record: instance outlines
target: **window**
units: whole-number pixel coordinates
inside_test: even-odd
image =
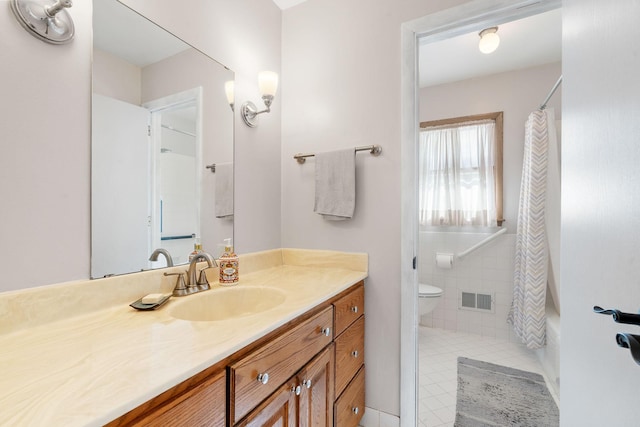
[[[462,225],[493,226],[502,225],[502,146],[503,112],[494,113],[421,123],[419,154],[419,214],[420,226]]]

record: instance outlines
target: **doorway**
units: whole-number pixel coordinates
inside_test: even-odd
[[[561,7],[558,0],[536,1],[514,1],[507,5],[502,2],[484,0],[474,2],[450,9],[403,24],[403,58],[402,83],[403,87],[402,138],[402,203],[401,228],[402,232],[401,259],[411,259],[420,257],[417,210],[418,193],[416,176],[417,166],[417,151],[419,112],[418,104],[419,100],[417,66],[418,61],[417,50],[419,43],[426,41],[437,41],[476,31],[478,27],[482,28],[497,25]],[[402,264],[401,271],[402,282],[401,305],[401,426],[409,426],[420,425],[418,421],[418,360],[418,328],[416,320],[418,316],[418,271],[410,264]]]
[[[201,90],[197,88],[144,104],[151,111],[150,128],[150,202],[150,248],[166,248],[172,255],[175,264],[185,263],[197,240],[201,238],[200,222],[201,210],[200,204],[201,196],[202,157],[200,123],[200,104]],[[163,267],[155,264],[154,268]],[[165,262],[159,259],[158,263]]]

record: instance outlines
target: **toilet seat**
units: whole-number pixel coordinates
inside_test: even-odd
[[[442,289],[438,288],[438,287],[427,284],[420,283],[419,286],[419,298],[432,298],[441,296],[443,292]]]

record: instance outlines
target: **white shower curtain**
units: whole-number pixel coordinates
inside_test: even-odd
[[[548,122],[553,120],[550,112],[538,110],[530,114],[526,124],[523,167],[517,228],[513,300],[508,319],[516,334],[528,348],[536,349],[544,346],[546,339],[546,321],[545,308],[548,268],[548,250],[545,223],[545,212],[547,181],[547,170],[549,138],[556,135],[550,135]]]

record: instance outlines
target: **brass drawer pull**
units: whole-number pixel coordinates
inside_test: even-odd
[[[260,373],[257,377],[257,381],[264,385],[265,385],[268,383],[269,377],[268,373]]]
[[[331,334],[331,329],[330,327],[326,327],[322,329],[321,332],[323,335],[329,337]]]
[[[359,352],[356,350],[355,350],[351,353],[354,358],[357,358],[359,356]]]

